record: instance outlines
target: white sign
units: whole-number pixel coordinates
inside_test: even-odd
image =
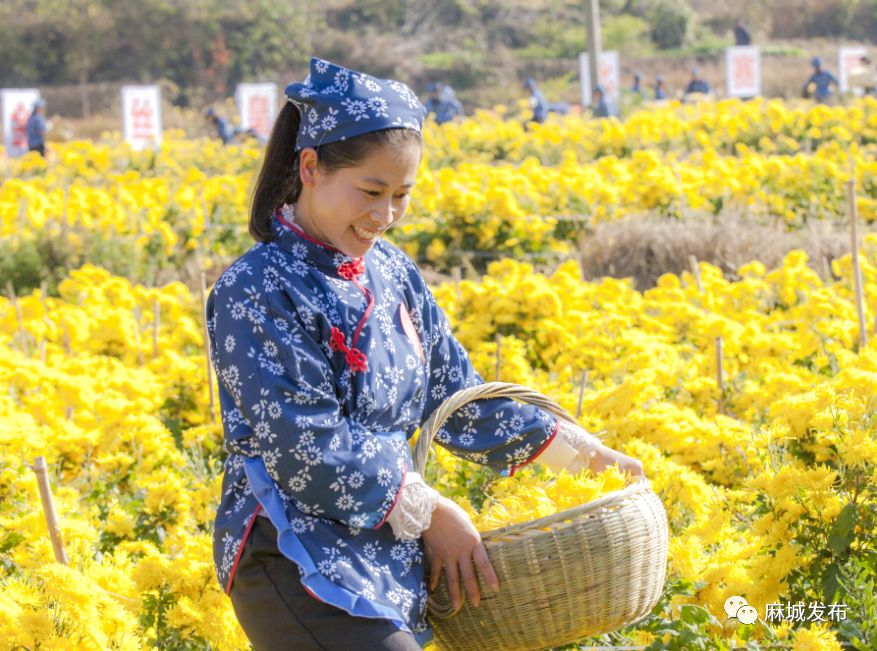
[[[235,94],[235,98],[240,118],[240,125],[243,130],[251,129],[261,138],[268,139],[274,121],[278,93],[276,84],[271,83],[249,84],[238,84]]]
[[[599,84],[603,89],[606,101],[617,106],[620,92],[620,77],[619,56],[617,51],[605,51],[600,54],[599,76]],[[587,107],[591,105],[592,86],[590,78],[589,57],[587,53],[580,53],[579,58],[582,106]]]
[[[162,133],[160,95],[160,87],[154,86],[126,86],[122,88],[123,126],[125,140],[135,149],[142,149],[149,146],[156,146],[161,143]]]
[[[726,66],[727,96],[746,98],[757,96],[761,94],[760,50],[756,47],[746,46],[726,48]]]
[[[865,47],[841,47],[838,51],[838,63],[840,92],[845,92],[849,90],[848,83],[848,74],[850,70],[860,65],[860,59],[868,53]]]
[[[3,142],[9,156],[17,156],[27,152],[28,148],[26,130],[26,124],[33,111],[34,104],[40,97],[39,91],[35,89],[3,89],[0,93],[0,104],[2,104],[2,125],[4,137]]]

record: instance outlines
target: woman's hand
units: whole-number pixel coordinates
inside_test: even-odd
[[[596,454],[591,458],[590,465],[590,470],[594,473],[598,473],[603,471],[612,466],[617,464],[621,472],[626,472],[633,476],[644,476],[644,471],[642,463],[638,460],[606,446],[601,443],[596,450]]]
[[[480,594],[474,567],[478,569],[489,587],[496,593],[499,589],[499,582],[478,532],[464,510],[448,498],[439,497],[437,505],[432,514],[430,525],[423,533],[426,553],[430,566],[429,589],[434,590],[437,586],[443,568],[446,575],[449,594],[454,611],[462,607],[461,581],[467,592],[470,603],[474,606],[478,606],[480,602]]]

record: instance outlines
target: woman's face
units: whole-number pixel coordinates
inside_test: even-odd
[[[401,146],[378,147],[357,166],[326,172],[319,168],[315,149],[306,149],[301,152],[300,167],[302,191],[296,206],[295,223],[309,236],[332,246],[353,257],[363,256],[386,230],[404,216],[416,178],[422,147],[415,141]]]

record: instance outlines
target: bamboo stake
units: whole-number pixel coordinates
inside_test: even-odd
[[[159,340],[160,318],[160,303],[156,298],[153,302],[153,358],[157,358],[159,355]]]
[[[865,349],[868,340],[864,302],[863,296],[861,263],[859,257],[859,247],[857,221],[857,213],[855,183],[855,176],[847,182],[848,202],[848,212],[850,224],[850,234],[853,268],[853,276],[859,331],[859,349]]]
[[[144,363],[141,334],[141,322],[142,312],[140,307],[138,304],[134,309],[134,332],[135,344],[137,351],[138,365],[142,366]]]
[[[206,280],[205,274],[202,270],[200,273],[200,297],[201,301],[205,356],[205,365],[209,394],[210,422],[215,424],[215,400],[213,383],[212,368],[210,356],[210,343],[206,312],[207,303]]]
[[[699,292],[702,293],[704,292],[700,272],[698,261],[695,255],[691,254],[693,255],[689,255],[689,262],[692,274],[693,274]]]
[[[723,364],[723,340],[721,336],[717,336],[715,341],[716,349],[716,369],[717,385],[719,392],[718,404],[717,408],[719,414],[724,414],[724,396],[725,390]]]
[[[64,548],[50,487],[45,458],[41,456],[37,456],[32,467],[36,475],[43,509],[55,556],[57,562],[67,565],[69,561]]]
[[[69,331],[66,325],[63,325],[64,331],[63,342],[65,353],[69,357],[72,353],[72,347],[70,335]]]
[[[588,378],[588,371],[583,369],[581,376],[581,380],[577,407],[575,417],[577,420],[580,416],[582,411],[583,403],[583,399],[584,393]]]
[[[462,296],[460,287],[461,279],[461,267],[458,265],[454,265],[451,270],[452,278],[455,286],[457,301],[461,300]]]
[[[498,332],[496,335],[496,362],[495,377],[496,381],[500,381],[500,376],[502,356],[502,337]]]

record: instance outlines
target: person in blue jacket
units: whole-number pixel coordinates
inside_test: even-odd
[[[381,236],[406,214],[421,157],[424,108],[408,86],[313,58],[308,77],[285,88],[286,103],[275,122],[254,193],[248,228],[257,243],[224,271],[209,296],[207,318],[211,360],[216,371],[227,458],[214,532],[214,558],[218,579],[229,594],[238,620],[257,651],[328,649],[418,649],[426,626],[427,579],[433,589],[443,576],[455,606],[465,597],[476,607],[483,598],[476,580],[476,569],[491,590],[502,590],[476,530],[464,510],[429,486],[412,468],[409,439],[442,402],[460,389],[482,383],[414,262]],[[540,409],[507,399],[478,400],[457,411],[437,434],[435,442],[467,460],[509,473],[537,459],[550,468],[600,470],[611,465],[642,475],[642,463],[602,445],[598,439]]]
[[[531,77],[527,79],[523,82],[523,88],[528,92],[529,96],[528,102],[532,110],[530,121],[539,123],[543,123],[547,119],[549,112],[549,104],[544,94],[538,88],[535,79]]]
[[[235,130],[227,120],[217,113],[213,107],[207,109],[205,116],[214,128],[217,136],[224,144],[228,144],[234,141],[236,136]]]
[[[642,96],[641,81],[641,76],[639,72],[635,72],[633,76],[633,82],[630,91],[633,95]]]
[[[427,114],[433,114],[437,123],[442,124],[452,121],[455,117],[464,115],[464,110],[462,105],[456,96],[454,89],[443,82],[434,82],[427,86],[428,97],[426,105]]]
[[[832,87],[839,88],[839,83],[836,77],[830,72],[822,69],[822,63],[820,57],[814,57],[811,61],[813,72],[804,85],[802,89],[802,93],[805,98],[813,97],[818,102],[823,103],[827,101],[831,98],[833,92]]]
[[[695,66],[691,71],[691,78],[684,92],[685,98],[692,94],[697,94],[708,95],[711,91],[710,85],[701,77],[699,68]]]
[[[598,85],[594,87],[591,107],[592,115],[597,118],[608,118],[610,115],[610,109],[605,97],[605,93],[602,86]]]
[[[741,20],[736,20],[734,29],[735,43],[738,46],[747,46],[751,44],[751,36],[749,32],[743,24]]]
[[[664,86],[664,80],[661,75],[657,75],[655,79],[654,92],[654,96],[655,100],[662,100],[667,99],[667,94],[666,90]]]
[[[25,126],[28,148],[29,151],[35,151],[44,157],[46,153],[45,148],[45,136],[47,129],[47,123],[45,118],[46,104],[45,100],[41,98],[35,101],[32,112],[27,121]]]

